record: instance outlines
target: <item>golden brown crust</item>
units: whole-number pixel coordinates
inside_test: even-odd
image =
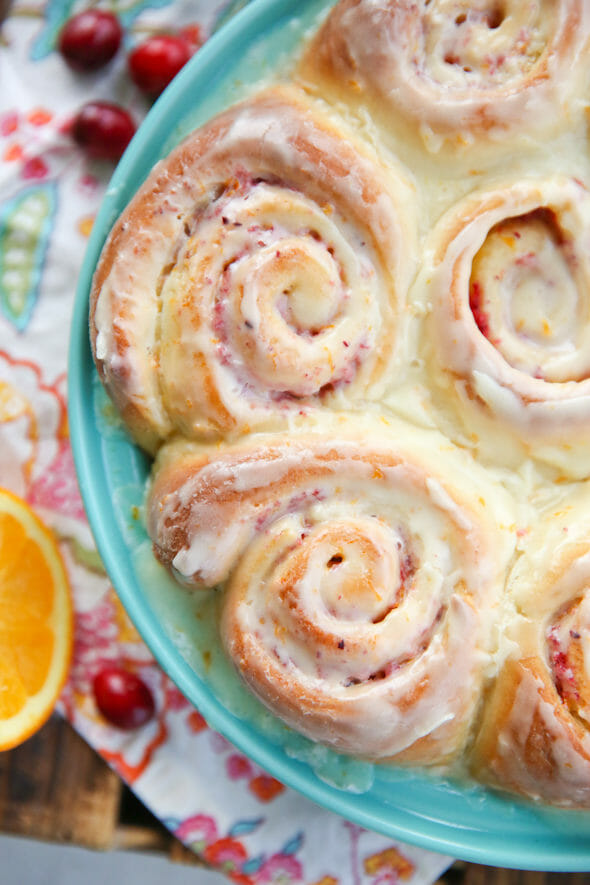
[[[355,756],[412,765],[435,765],[464,776],[466,764],[478,780],[554,804],[590,807],[590,601],[585,601],[590,580],[590,499],[572,500],[573,483],[590,476],[590,162],[579,150],[586,142],[581,58],[588,48],[590,5],[578,0],[495,5],[483,0],[342,0],[328,17],[297,72],[304,86],[266,89],[207,123],[158,165],[114,227],[96,272],[91,299],[91,341],[100,377],[137,442],[157,455],[145,511],[156,557],[192,588],[219,588],[223,606],[220,637],[245,684],[279,717],[309,738]],[[416,179],[398,166],[401,155]],[[412,282],[417,253],[422,267]]]
[[[466,146],[486,137],[497,143],[508,135],[555,127],[555,112],[565,107],[582,75],[579,59],[586,47],[588,11],[581,0],[566,0],[527,4],[506,1],[494,8],[488,3],[468,3],[463,0],[381,0],[342,0],[333,8],[305,55],[299,72],[305,83],[353,103],[360,100],[371,107],[383,126],[393,129],[410,121],[435,152],[440,144],[433,136],[448,138],[455,147]]]
[[[157,557],[191,584],[225,587],[221,633],[231,659],[250,688],[275,714],[310,738],[364,758],[395,759],[402,763],[440,764],[458,756],[467,738],[491,639],[490,626],[501,586],[498,580],[511,549],[507,533],[496,525],[508,519],[504,503],[479,472],[473,477],[465,464],[434,435],[412,431],[397,421],[387,426],[341,416],[335,425],[325,419],[286,438],[262,435],[206,453],[182,443],[164,447],[156,463],[148,503],[148,526]]]
[[[176,430],[197,439],[285,422],[287,415],[328,400],[334,388],[356,395],[382,378],[395,353],[403,322],[403,303],[415,259],[410,182],[384,166],[294,89],[276,87],[224,113],[190,136],[155,168],[114,227],[106,243],[94,278],[90,303],[90,326],[92,349],[100,377],[138,442],[150,451]]]
[[[508,631],[509,644],[506,662],[501,667],[484,705],[481,725],[471,755],[471,770],[477,778],[528,796],[563,806],[586,807],[590,806],[590,687],[587,676],[589,661],[587,638],[590,630],[590,599],[588,592],[590,569],[590,534],[588,489],[558,513],[548,515],[531,535],[509,578],[507,593],[516,610]]]

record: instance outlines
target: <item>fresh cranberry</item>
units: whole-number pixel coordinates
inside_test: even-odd
[[[93,71],[102,67],[114,57],[120,45],[122,37],[122,29],[118,19],[113,13],[96,9],[89,9],[74,16],[67,21],[60,34],[58,45],[60,53],[68,64],[76,71]]]
[[[117,105],[106,102],[97,101],[88,103],[82,107],[73,120],[71,130],[72,136],[77,143],[92,157],[100,159],[115,160],[119,159],[136,131],[135,123],[129,113]]]
[[[161,35],[148,38],[131,52],[128,58],[129,71],[132,79],[141,91],[153,97],[158,96],[168,85],[189,59],[192,53],[188,41],[181,36],[167,35]]]
[[[119,728],[128,730],[137,728],[143,725],[153,717],[155,709],[153,696],[148,686],[135,674],[116,665],[109,665],[100,670],[93,679],[93,687],[95,700],[99,710],[108,721]]]

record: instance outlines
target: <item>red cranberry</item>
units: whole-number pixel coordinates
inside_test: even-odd
[[[94,678],[93,685],[95,700],[99,710],[106,719],[119,728],[129,730],[137,728],[143,725],[153,717],[155,709],[153,696],[148,686],[135,674],[116,665],[109,665],[100,670]]]
[[[135,48],[128,57],[128,64],[131,77],[141,91],[151,96],[156,97],[165,89],[191,56],[191,49],[187,40],[180,36],[166,35],[160,35],[149,38]]]
[[[122,37],[122,29],[118,19],[113,13],[96,9],[89,9],[74,16],[68,20],[60,33],[58,47],[66,62],[76,71],[93,71],[102,67],[114,57],[120,45]]]
[[[135,123],[129,113],[117,105],[106,102],[87,102],[73,119],[71,132],[74,139],[91,157],[110,160],[118,160],[121,156],[136,131]]]

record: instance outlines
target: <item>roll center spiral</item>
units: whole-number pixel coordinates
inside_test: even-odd
[[[266,247],[251,260],[244,260],[233,272],[234,281],[241,293],[241,312],[246,328],[259,326],[264,312],[269,309],[281,318],[289,329],[297,334],[315,335],[321,333],[337,316],[340,291],[340,280],[337,266],[326,248],[317,244],[310,238],[304,238],[303,243],[289,236],[281,240],[278,244]]]
[[[377,323],[375,299],[370,297],[372,271],[354,248],[356,238],[348,239],[346,226],[331,207],[320,207],[306,197],[277,183],[255,182],[225,202],[221,210],[214,211],[202,227],[215,227],[207,239],[216,245],[210,259],[219,271],[212,295],[215,301],[215,326],[220,352],[244,385],[264,386],[273,393],[302,397],[315,394],[327,385],[346,380],[369,347],[372,323]]]
[[[469,287],[470,308],[479,329],[511,366],[548,381],[580,380],[586,374],[587,366],[580,367],[579,354],[581,335],[588,312],[588,296],[573,241],[561,228],[554,213],[547,209],[539,209],[525,215],[507,219],[491,229],[473,261]]]
[[[310,591],[319,595],[326,610],[333,619],[345,621],[379,622],[400,602],[404,593],[409,567],[401,551],[401,541],[384,525],[375,520],[337,521],[319,528],[306,538],[300,550],[302,573]]]
[[[449,83],[460,89],[475,84],[479,88],[492,88],[526,75],[538,58],[544,45],[539,39],[538,28],[536,34],[531,28],[530,15],[525,8],[507,13],[504,4],[499,2],[461,3],[440,2],[425,14],[426,33],[424,58],[428,60],[430,74],[435,81]]]

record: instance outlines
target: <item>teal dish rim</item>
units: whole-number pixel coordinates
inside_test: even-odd
[[[286,26],[311,0],[254,0],[223,26],[203,47],[156,102],[114,172],[92,231],[79,280],[72,318],[68,371],[68,403],[72,446],[81,492],[96,543],[109,577],[131,619],[160,666],[214,728],[276,778],[322,806],[362,826],[392,838],[474,862],[507,867],[553,871],[590,871],[590,813],[548,808],[468,784],[459,785],[425,773],[377,766],[374,784],[364,793],[347,792],[321,780],[307,764],[295,759],[249,724],[240,720],[228,711],[191,667],[165,633],[143,594],[128,550],[117,524],[116,506],[109,484],[112,453],[120,451],[124,462],[130,451],[146,473],[148,465],[129,440],[108,449],[104,446],[93,405],[96,376],[88,338],[88,299],[93,272],[106,236],[117,216],[160,156],[163,146],[185,117],[193,96],[203,95],[223,72],[227,61],[239,56],[269,29]]]

